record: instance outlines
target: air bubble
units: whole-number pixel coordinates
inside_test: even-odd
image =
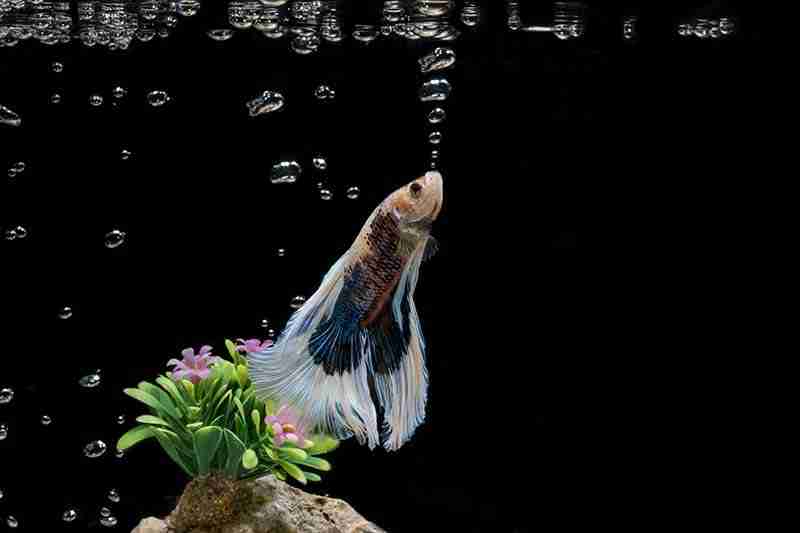
[[[357,186],[352,186],[347,189],[346,194],[347,198],[353,200],[358,199],[360,195],[360,188]]]
[[[438,47],[429,54],[426,55],[419,60],[420,72],[425,73],[441,70],[451,67],[456,62],[456,56],[454,51],[450,48]]]
[[[305,297],[301,296],[295,296],[292,300],[289,306],[293,309],[299,309],[304,304],[306,300]]]
[[[131,155],[131,153],[129,150],[125,149],[124,148],[121,152],[120,156],[122,160],[126,160],[130,159]]]
[[[19,115],[10,109],[0,104],[0,124],[5,125],[16,127],[21,125],[21,119]]]
[[[226,41],[233,37],[233,30],[229,29],[212,29],[207,31],[207,36],[213,40],[220,42]]]
[[[150,105],[154,107],[158,107],[162,106],[167,103],[170,99],[169,95],[165,91],[159,90],[154,90],[147,94],[147,100]]]
[[[328,165],[326,159],[321,156],[317,156],[312,159],[313,166],[317,169],[321,171],[325,171],[326,170]]]
[[[97,107],[102,105],[103,103],[103,98],[101,95],[97,94],[92,94],[89,98],[89,102],[91,106]]]
[[[327,188],[323,188],[321,189],[320,190],[320,198],[323,200],[327,201],[332,199],[333,195],[331,190]]]
[[[437,107],[430,111],[428,115],[428,119],[429,123],[433,124],[437,124],[442,122],[446,118],[446,113],[444,109]]]
[[[48,415],[43,415],[41,418],[41,424],[46,426],[51,424],[52,420],[51,417],[47,416]]]
[[[327,85],[319,85],[314,92],[315,97],[320,100],[330,100],[335,98],[336,94],[334,89]]]
[[[79,381],[80,385],[86,388],[93,388],[97,386],[101,383],[101,378],[99,374],[95,373],[84,376]]]
[[[272,166],[270,178],[272,184],[289,183],[295,183],[302,172],[301,166],[295,161],[281,161]]]
[[[0,425],[0,441],[1,441],[7,438],[8,434],[8,430],[6,425]]]
[[[270,323],[268,319],[265,318],[261,320],[260,325],[261,328],[265,329],[269,328],[270,324]]]
[[[100,520],[100,524],[106,527],[111,527],[116,526],[118,522],[116,518],[112,516],[103,516]]]
[[[77,512],[73,509],[69,509],[64,512],[62,516],[62,520],[65,522],[70,522],[74,521],[77,517]]]
[[[50,98],[50,102],[53,104],[60,104],[62,100],[62,96],[58,93],[53,93]]]
[[[282,248],[279,248],[277,251],[277,256],[280,257],[285,257],[286,255],[286,249]]]
[[[100,513],[102,517],[108,517],[111,515],[111,511],[107,507],[103,507],[100,509]]]
[[[281,93],[272,91],[265,91],[262,95],[247,102],[247,105],[249,116],[254,117],[260,115],[269,113],[280,110],[284,106],[285,100]]]
[[[112,90],[112,94],[115,99],[120,99],[124,98],[127,94],[127,90],[121,86],[117,86]]]
[[[65,307],[62,307],[58,314],[59,318],[64,320],[68,319],[73,315],[73,311],[71,307],[67,306],[63,306]]]
[[[91,442],[84,447],[84,456],[91,458],[96,458],[102,456],[106,452],[107,448],[106,444],[100,440],[96,440]]]
[[[10,403],[13,399],[15,394],[12,388],[4,388],[0,390],[0,404],[6,404]]]
[[[19,524],[18,520],[13,516],[9,515],[7,518],[6,522],[9,528],[17,528]]]
[[[430,133],[429,138],[429,142],[432,144],[438,144],[442,141],[442,136],[441,132],[437,131],[434,131]]]
[[[419,92],[419,99],[424,102],[435,101],[445,101],[449,96],[452,88],[447,79],[441,78],[435,78],[424,82]]]
[[[115,489],[111,489],[108,494],[108,499],[113,502],[116,503],[120,502],[120,497],[119,492]]]
[[[63,72],[64,67],[63,63],[59,62],[53,62],[51,65],[51,71],[55,73],[59,73]]]
[[[117,424],[121,425],[125,423],[125,416],[123,415],[119,415],[116,419]]]
[[[104,243],[107,248],[112,249],[116,248],[123,244],[126,237],[126,233],[117,229],[108,232],[105,236]]]

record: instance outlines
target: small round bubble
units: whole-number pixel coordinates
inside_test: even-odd
[[[445,110],[439,107],[437,107],[430,111],[428,115],[428,121],[432,124],[436,124],[440,123],[445,119],[446,115]]]
[[[440,131],[435,131],[430,133],[429,137],[429,141],[430,143],[435,145],[440,143],[442,139],[442,135]]]
[[[104,243],[106,248],[113,249],[118,247],[124,243],[126,237],[126,233],[117,229],[108,232],[105,236]]]
[[[4,388],[0,390],[0,404],[9,404],[13,399],[15,394],[12,388]]]
[[[327,188],[324,188],[320,190],[320,198],[327,201],[332,199],[333,195],[331,190]]]
[[[108,494],[108,499],[113,502],[116,503],[120,502],[120,497],[119,492],[115,489],[111,489]]]
[[[51,65],[51,71],[55,73],[59,73],[63,72],[64,67],[63,63],[59,62],[53,62]]]
[[[346,194],[347,198],[353,200],[358,199],[360,195],[360,188],[357,186],[352,186],[347,189]]]
[[[93,388],[97,386],[101,383],[101,377],[96,373],[90,374],[82,377],[79,381],[80,385],[86,388]]]
[[[96,440],[91,442],[84,447],[84,456],[91,458],[97,458],[101,456],[106,452],[107,448],[106,444],[100,440]]]
[[[101,95],[97,94],[92,94],[89,98],[89,102],[91,106],[97,107],[102,105],[103,103],[103,98]]]
[[[59,310],[58,317],[63,320],[69,319],[73,314],[73,312],[72,308],[68,306],[64,306]]]
[[[51,417],[47,416],[48,415],[43,415],[41,418],[41,424],[47,426],[45,425],[50,425],[52,421]]]
[[[69,509],[64,512],[62,516],[62,520],[65,522],[70,522],[74,521],[77,517],[77,512],[73,509]]]
[[[298,309],[304,304],[306,300],[305,297],[301,296],[295,296],[292,300],[289,306],[293,309]]]

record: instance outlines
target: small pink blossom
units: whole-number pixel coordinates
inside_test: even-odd
[[[262,352],[272,345],[274,341],[266,339],[262,342],[255,338],[246,340],[240,338],[236,340],[241,344],[236,346],[236,351],[247,353]]]
[[[285,441],[289,441],[302,448],[308,448],[312,443],[305,438],[305,429],[299,424],[299,418],[288,406],[284,405],[278,411],[275,415],[266,416],[264,422],[272,427],[274,434],[274,442],[276,446],[281,446]]]
[[[210,373],[209,365],[215,363],[219,358],[211,355],[211,347],[207,345],[203,345],[196,355],[192,348],[186,348],[181,353],[183,357],[182,361],[173,358],[168,361],[167,366],[175,366],[171,377],[176,381],[182,379],[186,379],[195,384],[202,380],[207,378]]]

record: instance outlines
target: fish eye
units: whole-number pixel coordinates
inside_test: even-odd
[[[423,187],[419,183],[415,182],[409,186],[411,192],[413,196],[418,196]]]

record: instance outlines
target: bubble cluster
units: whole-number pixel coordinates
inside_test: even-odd
[[[702,39],[717,39],[729,36],[735,33],[736,24],[733,18],[727,17],[719,18],[695,18],[687,22],[684,22],[678,25],[678,34],[683,37],[690,37]]]
[[[331,100],[335,98],[336,94],[335,90],[329,86],[322,84],[317,87],[314,92],[315,97],[319,100]]]

